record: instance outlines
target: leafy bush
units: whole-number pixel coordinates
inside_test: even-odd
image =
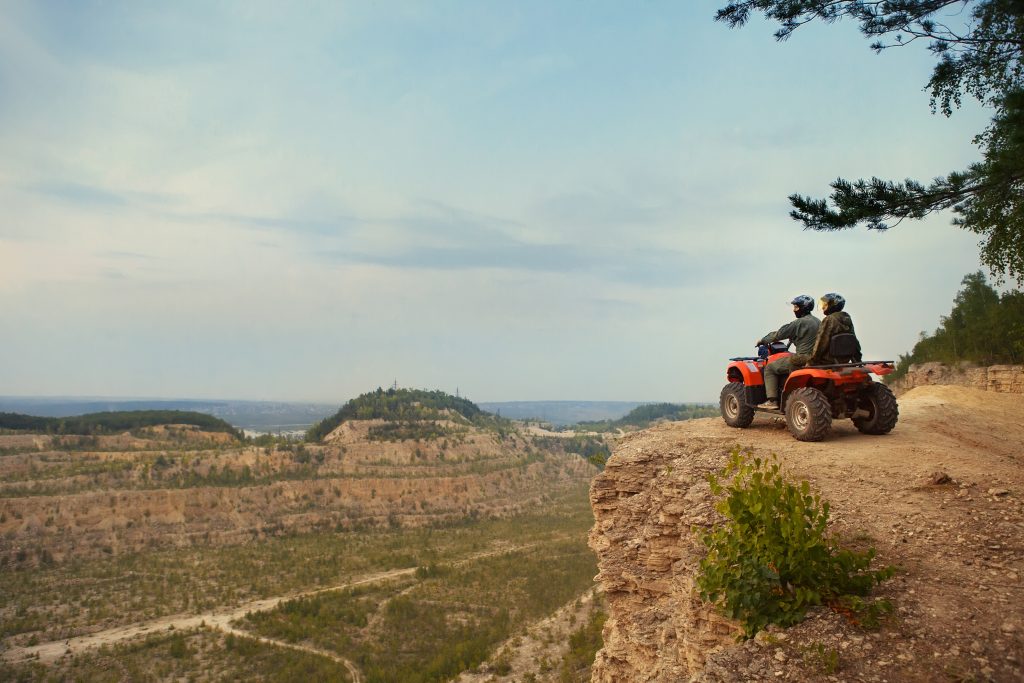
[[[720,604],[726,615],[740,622],[747,638],[770,624],[789,626],[801,620],[810,606],[836,602],[848,595],[862,596],[895,572],[892,567],[875,570],[868,569],[876,551],[857,552],[841,548],[827,533],[829,503],[811,492],[807,480],[795,485],[785,480],[775,457],[763,460],[736,448],[732,451],[728,465],[717,475],[708,475],[713,495],[724,496],[715,507],[725,518],[725,522],[699,534],[709,553],[701,563],[698,584],[702,598]]]
[[[600,608],[592,610],[588,619],[581,627],[571,633],[569,637],[569,650],[563,657],[560,667],[558,681],[562,683],[574,683],[591,680],[591,670],[597,651],[603,647],[602,630],[608,615]]]

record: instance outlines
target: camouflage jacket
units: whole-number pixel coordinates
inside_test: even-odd
[[[812,349],[809,354],[805,353],[798,353],[790,358],[793,367],[801,367],[807,365],[823,365],[836,364],[837,360],[830,355],[830,342],[834,335],[846,333],[855,334],[854,326],[850,315],[844,311],[839,311],[826,316],[817,331],[817,335]]]
[[[759,343],[766,344],[781,340],[788,340],[794,342],[797,354],[808,354],[812,352],[819,328],[820,322],[813,314],[808,314],[782,326],[779,330],[769,333],[762,338]]]

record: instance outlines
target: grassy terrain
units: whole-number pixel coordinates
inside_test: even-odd
[[[201,629],[184,632],[166,632],[114,647],[107,647],[63,658],[51,667],[38,664],[11,665],[0,662],[0,680],[25,683],[74,681],[82,683],[117,683],[121,681],[254,681],[265,682],[314,681],[335,681],[342,683],[351,680],[343,665],[321,656],[266,645],[253,640]]]
[[[533,513],[506,519],[473,521],[445,527],[405,530],[323,533],[268,539],[243,545],[162,550],[70,562],[59,566],[0,570],[0,639],[15,636],[17,645],[33,639],[43,642],[170,614],[203,612],[216,607],[237,605],[251,600],[342,584],[357,576],[391,569],[448,564],[495,547],[533,543],[549,544],[565,538],[584,539],[592,521],[585,485]]]
[[[323,594],[285,603],[273,611],[250,615],[239,625],[265,636],[333,651],[357,663],[369,683],[434,681],[445,680],[484,661],[496,646],[528,623],[550,613],[590,587],[597,567],[583,536],[567,540],[553,538],[528,549],[502,553],[458,564],[434,564],[417,573],[417,578],[369,588]]]
[[[602,601],[594,601],[586,621],[569,635],[569,646],[568,651],[563,657],[560,663],[558,673],[558,682],[563,683],[585,683],[591,681],[591,670],[597,651],[603,647],[602,630],[607,617],[606,608]]]

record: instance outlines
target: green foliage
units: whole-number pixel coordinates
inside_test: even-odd
[[[83,650],[61,658],[51,665],[32,663],[10,664],[0,661],[0,680],[34,682],[115,683],[119,681],[247,681],[260,682],[329,681],[342,683],[351,680],[344,665],[321,656],[262,643],[250,638],[228,635],[224,637],[212,630],[197,629],[158,633],[112,646]]]
[[[545,547],[562,537],[580,538],[581,552],[590,555],[582,544],[593,521],[586,486],[578,486],[528,513],[501,519],[466,520],[417,529],[334,531],[329,526],[307,534],[274,537],[281,531],[268,523],[262,537],[236,545],[201,545],[191,548],[150,550],[89,559],[72,559],[56,565],[25,564],[7,568],[0,594],[0,637],[38,632],[42,641],[56,640],[70,629],[87,631],[179,613],[206,611],[225,606],[349,582],[352,578],[394,569],[424,567],[428,578],[444,578],[450,563],[497,544],[541,543]],[[552,555],[535,558],[540,564]]]
[[[805,651],[805,659],[823,674],[830,675],[836,673],[840,667],[840,659],[838,650],[834,648],[828,648],[823,644],[819,642],[809,647]]]
[[[576,454],[598,467],[603,469],[604,465],[611,454],[608,444],[601,438],[584,435],[577,435],[571,438],[563,439],[563,446],[566,452]]]
[[[439,390],[392,389],[384,390],[379,387],[376,391],[367,393],[350,400],[333,415],[312,426],[307,433],[307,441],[319,441],[345,421],[355,419],[360,420],[379,419],[408,422],[458,417],[482,426],[497,426],[508,422],[485,412],[469,400],[451,395]]]
[[[847,17],[858,22],[862,33],[876,40],[872,45],[876,52],[924,39],[938,60],[928,83],[933,109],[949,116],[967,94],[994,110],[989,128],[974,138],[982,152],[982,160],[927,185],[910,179],[900,183],[879,179],[833,182],[830,200],[791,195],[792,217],[813,230],[840,230],[864,223],[870,229],[884,230],[905,218],[918,219],[938,210],[952,209],[956,215],[954,223],[982,236],[981,261],[1000,279],[1007,275],[1024,284],[1024,52],[1024,0],[903,0],[899,2],[877,2],[870,0],[734,0],[717,12],[716,19],[734,27],[745,24],[753,11],[781,24],[775,38],[785,40],[800,26],[815,20],[831,23]],[[934,18],[942,9],[949,7],[971,7],[960,27]]]
[[[264,635],[292,642],[309,642],[355,661],[369,683],[400,681],[409,683],[448,680],[486,660],[498,644],[528,623],[555,610],[591,586],[596,564],[581,535],[566,541],[554,535],[524,550],[473,558],[442,566],[432,564],[420,567],[412,577],[352,590],[328,592],[285,603],[272,611],[247,616],[242,624]]]
[[[591,680],[591,668],[597,653],[603,646],[602,630],[608,615],[602,609],[593,609],[586,622],[581,627],[570,634],[568,651],[563,657],[559,670],[558,679],[559,683],[580,683]]]
[[[454,435],[457,432],[434,421],[422,421],[396,421],[377,426],[372,426],[368,431],[368,439],[378,441],[430,440],[438,439]]]
[[[912,364],[934,361],[953,364],[963,361],[974,362],[981,364],[1024,363],[1024,292],[1011,291],[1001,295],[987,284],[984,274],[980,271],[964,277],[950,314],[942,318],[940,326],[931,334],[922,333],[921,337],[910,353],[900,355],[896,372],[886,377],[889,382],[903,376]]]
[[[211,415],[190,411],[163,410],[103,412],[63,418],[40,417],[11,413],[0,413],[0,428],[41,432],[53,434],[98,435],[137,429],[152,426],[174,424],[192,425],[209,432],[225,432],[241,438],[242,434],[230,424]]]
[[[642,429],[661,419],[676,421],[716,416],[720,413],[718,407],[710,404],[687,404],[657,403],[640,405],[618,420],[607,420],[577,423],[576,429],[583,431],[612,432],[621,429]]]
[[[732,451],[727,467],[718,475],[709,475],[712,493],[722,497],[715,507],[725,518],[725,522],[699,535],[709,554],[701,563],[698,584],[703,599],[720,603],[726,615],[739,621],[747,638],[770,624],[788,626],[801,621],[809,607],[831,602],[847,595],[865,596],[872,587],[891,576],[894,571],[890,566],[877,571],[869,568],[875,551],[857,552],[841,548],[827,533],[829,504],[811,491],[807,481],[794,484],[786,481],[774,456],[767,461],[737,449]]]

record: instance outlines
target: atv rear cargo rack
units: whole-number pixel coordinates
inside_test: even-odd
[[[896,361],[888,360],[880,360],[878,361],[867,361],[844,363],[825,365],[808,365],[803,367],[807,368],[822,369],[852,368],[869,365],[892,365]]]

